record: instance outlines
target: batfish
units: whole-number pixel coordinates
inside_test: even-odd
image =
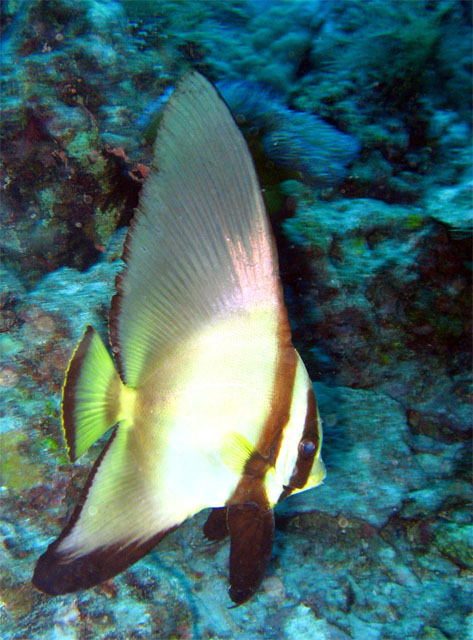
[[[287,495],[320,484],[326,474],[321,456],[322,430],[315,395],[306,368],[294,347],[278,269],[277,255],[256,173],[247,145],[229,110],[212,83],[193,70],[181,79],[165,108],[155,144],[154,157],[126,240],[123,257],[126,266],[117,278],[109,322],[110,354],[96,331],[89,325],[70,360],[62,393],[62,423],[70,460],[74,461],[113,426],[111,436],[92,469],[78,503],[62,533],[38,560],[32,583],[43,592],[54,595],[89,588],[112,577],[139,560],[185,520],[205,508],[212,508],[203,531],[210,541],[230,537],[230,598],[238,605],[249,599],[260,585],[271,556],[274,525],[273,507]]]

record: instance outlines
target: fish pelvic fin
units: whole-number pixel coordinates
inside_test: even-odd
[[[62,392],[62,424],[70,460],[74,461],[79,457],[112,426],[132,413],[134,391],[125,387],[120,378],[111,357],[97,332],[89,325],[85,331],[73,354],[69,363]]]
[[[237,605],[242,604],[253,596],[263,579],[271,557],[274,528],[274,515],[261,480],[243,477],[234,497],[235,502],[229,504],[227,510],[227,527],[231,542],[230,555],[230,584],[229,595],[233,602]],[[244,495],[244,502],[239,501]]]
[[[218,507],[212,509],[203,528],[203,532],[206,539],[213,542],[220,541],[226,538],[229,534],[227,522],[227,507]]]

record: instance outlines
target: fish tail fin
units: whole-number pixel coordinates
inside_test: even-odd
[[[89,325],[85,331],[71,358],[68,367],[62,392],[62,424],[70,460],[74,461],[80,456],[111,427],[123,418],[129,393],[119,376],[111,357],[97,332]]]

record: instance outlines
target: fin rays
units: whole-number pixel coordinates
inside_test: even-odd
[[[75,460],[81,455],[99,438],[118,421],[119,402],[122,385],[112,360],[96,331],[89,325],[74,352],[68,367],[62,395],[62,423],[71,461]]]
[[[135,386],[148,378],[159,359],[174,344],[213,322],[216,317],[227,317],[244,308],[263,306],[274,308],[281,304],[277,261],[262,199],[252,161],[243,138],[226,106],[212,85],[199,74],[191,72],[178,85],[164,113],[156,142],[154,164],[144,185],[138,209],[127,240],[124,256],[127,267],[117,280],[117,294],[113,300],[110,326],[112,344],[119,353],[119,364],[127,384]]]
[[[172,521],[167,517],[161,519],[155,511],[156,506],[143,483],[143,477],[136,473],[135,461],[129,447],[126,430],[121,427],[117,427],[104,450],[94,465],[80,499],[68,523],[57,540],[52,543],[38,561],[33,578],[33,584],[46,593],[57,595],[91,587],[119,573],[145,555],[164,537],[178,526],[182,520]]]
[[[145,183],[124,249],[125,270],[118,276],[110,316],[110,339],[121,376],[97,333],[89,326],[70,361],[63,392],[63,425],[72,461],[113,425],[120,422],[94,466],[74,512],[62,533],[39,559],[32,582],[45,593],[60,594],[90,587],[119,573],[138,560],[189,516],[208,506],[225,505],[212,511],[204,527],[205,536],[216,541],[230,534],[230,597],[239,605],[251,597],[261,583],[271,555],[274,521],[272,508],[288,478],[291,491],[306,485],[312,463],[303,452],[296,458],[301,423],[306,414],[305,433],[318,457],[321,441],[317,409],[307,401],[308,375],[301,377],[279,281],[277,258],[253,164],[244,139],[213,85],[193,71],[183,78],[166,108],[156,140],[154,162]],[[278,464],[283,450],[284,465]]]

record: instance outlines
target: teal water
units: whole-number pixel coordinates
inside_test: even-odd
[[[471,2],[455,0],[352,0],[220,1],[4,0],[1,4],[1,81],[0,388],[0,635],[7,640],[25,638],[209,638],[472,639],[471,400],[471,232],[472,228],[471,97]],[[228,541],[209,544],[201,535],[207,512],[193,517],[129,570],[91,590],[51,598],[30,585],[35,562],[62,529],[104,441],[71,466],[61,432],[60,395],[66,365],[86,324],[92,324],[106,337],[108,312],[127,231],[151,157],[160,114],[181,74],[195,68],[217,85],[247,138],[262,186],[279,251],[280,267],[295,342],[314,382],[324,426],[327,478],[322,486],[289,498],[278,507],[273,556],[259,591],[247,604],[233,609],[228,594]]]

